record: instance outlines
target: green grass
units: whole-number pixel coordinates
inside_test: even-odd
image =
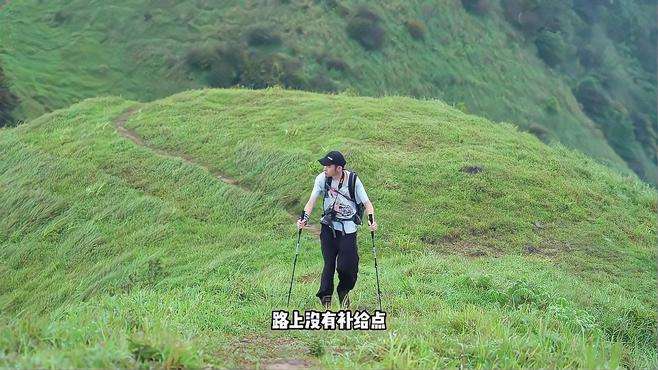
[[[164,367],[245,366],[272,363],[277,358],[297,359],[325,367],[455,367],[656,367],[656,191],[633,177],[623,177],[579,153],[560,146],[550,147],[511,126],[464,114],[441,102],[398,97],[372,98],[269,89],[257,90],[194,90],[145,104],[114,97],[95,98],[43,116],[16,128],[0,130],[0,269],[0,367],[133,367],[151,364]],[[332,147],[344,151],[350,167],[358,171],[374,205],[379,225],[377,259],[389,329],[384,332],[270,332],[271,309],[284,309],[296,236],[293,220],[310,193],[313,179],[320,169],[316,159]],[[315,297],[322,265],[318,239],[304,232],[290,309],[320,309]],[[360,272],[352,300],[355,308],[376,308],[374,263],[367,232],[359,232]],[[118,135],[113,122],[128,107],[139,108],[126,122],[149,146],[175,155],[165,158]],[[201,165],[239,180],[239,187],[221,182]],[[484,171],[471,175],[461,170],[466,166],[480,166]],[[186,156],[200,165],[193,165],[174,156]]]
[[[577,149],[625,173],[630,173],[628,160],[650,184],[656,180],[655,140],[642,144],[626,129],[623,135],[607,138],[601,131],[602,123],[595,123],[584,114],[572,92],[582,71],[578,68],[566,71],[549,69],[537,55],[536,48],[504,19],[499,3],[492,1],[492,11],[485,16],[474,16],[466,12],[458,1],[433,5],[423,1],[375,3],[368,5],[381,16],[386,35],[382,51],[366,51],[345,32],[347,19],[339,9],[354,9],[362,2],[344,1],[335,9],[320,2],[308,1],[272,2],[250,6],[241,1],[223,2],[219,5],[201,1],[178,3],[170,1],[139,2],[132,0],[91,7],[82,1],[33,1],[9,2],[0,14],[0,20],[8,30],[0,36],[0,56],[22,102],[16,112],[17,118],[29,120],[49,111],[101,94],[111,94],[142,101],[147,101],[206,84],[205,74],[192,72],[184,62],[186,52],[195,47],[213,47],[223,42],[238,42],[252,27],[261,27],[281,35],[282,45],[244,48],[264,57],[276,53],[299,59],[302,79],[311,80],[319,76],[333,82],[338,90],[350,89],[367,96],[401,95],[438,98],[469,112],[497,121],[512,122],[525,130],[543,128],[546,141],[558,140],[565,146]],[[655,118],[653,103],[655,84],[651,75],[641,71],[632,57],[620,52],[602,31],[592,28],[598,37],[597,48],[608,50],[610,63],[622,67],[610,71],[611,90],[626,96],[621,102],[637,102],[637,111]],[[416,19],[427,27],[425,41],[413,40],[404,24]],[[323,64],[321,54],[338,59],[350,67],[345,71],[328,70]],[[639,5],[633,7],[638,24],[651,24]],[[626,159],[615,151],[624,148]]]

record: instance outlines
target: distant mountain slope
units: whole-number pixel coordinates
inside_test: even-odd
[[[222,1],[123,1],[90,5],[87,1],[12,1],[1,10],[0,57],[22,102],[14,116],[26,120],[86,98],[109,93],[143,101],[163,97],[175,92],[202,86],[228,87],[237,84],[256,88],[277,84],[298,89],[321,91],[353,90],[364,96],[401,95],[439,98],[462,109],[498,121],[510,121],[546,141],[557,139],[621,170],[631,169],[651,184],[656,182],[656,147],[658,128],[655,104],[655,50],[656,40],[655,3],[638,1],[583,1],[563,2],[512,0],[442,1],[436,4],[420,1],[359,2],[351,1]]]

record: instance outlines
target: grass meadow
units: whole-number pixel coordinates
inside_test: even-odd
[[[582,154],[558,145],[548,146],[510,124],[498,124],[461,112],[439,101],[397,97],[369,98],[346,94],[326,95],[273,88],[264,90],[226,89],[192,90],[146,104],[115,97],[94,98],[42,116],[16,128],[0,129],[0,354],[0,366],[14,368],[147,367],[262,367],[296,363],[304,367],[353,368],[517,367],[656,368],[656,191],[636,178],[617,174]],[[322,264],[318,238],[304,231],[290,306],[285,307],[296,238],[294,219],[309,196],[315,175],[322,171],[316,159],[334,147],[344,151],[350,168],[358,171],[374,205],[379,226],[376,239],[383,308],[388,314],[386,331],[270,331],[272,309],[321,309],[316,296]],[[360,263],[358,281],[352,295],[352,309],[375,310],[377,302],[374,262],[367,229],[358,232]],[[134,109],[124,124],[144,141],[141,147],[118,133],[115,123],[126,109]],[[237,180],[237,185],[219,181],[215,173]],[[318,206],[311,219],[318,224]]]

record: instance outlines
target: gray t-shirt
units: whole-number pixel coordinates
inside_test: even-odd
[[[356,203],[365,203],[369,200],[359,176],[357,177],[355,185],[355,194],[356,202],[349,200],[350,196],[349,193],[348,182],[349,172],[346,171],[341,189],[337,189],[340,178],[336,178],[332,179],[331,186],[327,195],[324,199],[323,206],[323,211],[328,211],[335,202],[334,208],[336,211],[336,218],[349,219],[356,213]],[[314,187],[311,196],[322,196],[326,177],[324,171],[315,178]],[[356,232],[357,228],[356,224],[352,221],[343,221],[341,227],[341,222],[334,221],[334,228],[338,231],[344,228],[344,232],[348,234]]]

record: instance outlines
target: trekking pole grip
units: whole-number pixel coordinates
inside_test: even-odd
[[[304,209],[301,212],[299,219],[300,220],[304,220],[306,216],[306,213]],[[298,233],[301,234],[302,228],[299,228]]]
[[[374,221],[374,217],[372,213],[370,213],[369,212],[368,217],[371,225]],[[371,234],[374,240],[374,232],[375,231],[371,230]]]

